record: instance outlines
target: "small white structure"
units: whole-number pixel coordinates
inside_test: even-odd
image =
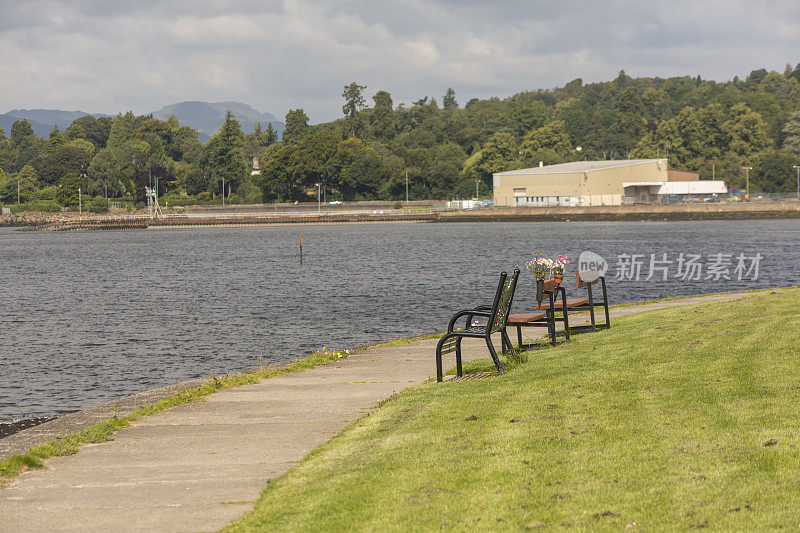
[[[680,181],[658,182],[624,182],[625,198],[633,201],[662,199],[668,196],[702,196],[720,194],[725,194],[729,191],[724,181],[720,180],[707,180],[703,181]]]
[[[486,202],[481,200],[471,199],[473,200],[452,200],[447,202],[446,205],[447,209],[476,209],[481,208],[486,206]]]

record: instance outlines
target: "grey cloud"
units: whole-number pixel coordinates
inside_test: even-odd
[[[407,0],[402,2],[277,0],[108,2],[87,0],[72,2],[1,2],[0,12],[0,112],[18,107],[44,107],[109,112],[129,109],[143,113],[180,100],[240,100],[281,117],[290,108],[303,107],[315,123],[340,116],[342,86],[354,80],[368,86],[368,97],[381,88],[390,91],[397,102],[410,102],[428,94],[438,98],[453,85],[462,104],[472,97],[505,96],[521,90],[554,87],[579,76],[589,82],[613,78],[621,68],[633,75],[701,74],[705,78],[725,80],[761,67],[782,69],[785,62],[797,63],[800,40],[794,25],[800,18],[800,3],[786,0],[765,2],[676,0],[656,3],[614,0],[608,2],[548,1]]]

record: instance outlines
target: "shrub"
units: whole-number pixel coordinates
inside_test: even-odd
[[[60,212],[62,208],[52,201],[34,201],[28,203],[9,205],[12,214],[16,214],[26,212]]]
[[[98,195],[91,199],[87,206],[87,210],[91,212],[98,213],[107,213],[109,210],[109,205],[107,200],[102,196]]]

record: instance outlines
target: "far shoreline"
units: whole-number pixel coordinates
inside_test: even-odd
[[[144,213],[109,214],[103,215],[71,213],[25,213],[0,216],[0,227],[13,227],[36,231],[113,230],[200,227],[245,227],[279,225],[286,226],[380,223],[535,222],[617,222],[739,220],[775,220],[800,218],[800,202],[792,201],[771,202],[756,201],[744,203],[701,203],[693,204],[532,208],[492,207],[472,210],[440,211],[416,207],[397,209],[372,203],[354,203],[343,210],[329,208],[317,209],[309,205],[290,206],[246,205],[221,208],[193,207],[180,211],[169,211],[162,217],[152,219]]]

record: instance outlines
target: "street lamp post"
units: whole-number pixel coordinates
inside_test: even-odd
[[[321,196],[320,183],[315,183],[316,186],[318,191],[318,214],[321,214]]]
[[[793,168],[797,169],[797,198],[799,202],[800,200],[800,165],[793,165]]]
[[[17,177],[17,200],[18,206],[20,203],[20,186],[19,177]]]
[[[406,203],[408,203],[409,199],[408,180],[408,172],[406,169],[405,174],[405,179],[406,199]]]
[[[746,168],[745,166],[746,172],[746,198],[749,199],[749,170],[753,169],[751,168],[753,167],[747,166]]]

